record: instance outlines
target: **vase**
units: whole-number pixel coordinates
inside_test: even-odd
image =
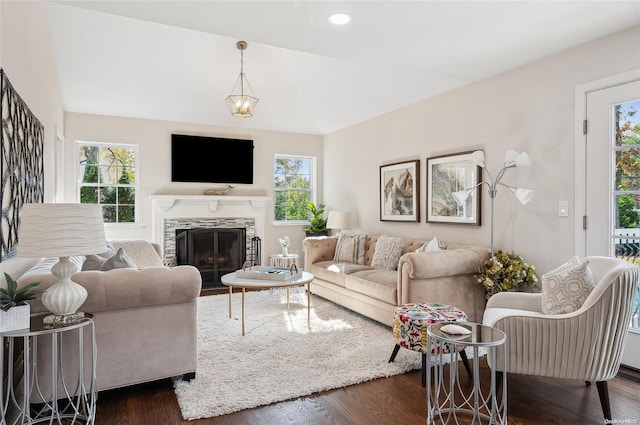
[[[284,246],[282,247],[282,251],[281,255],[284,256],[288,256],[288,247]]]
[[[28,304],[13,307],[6,311],[0,310],[0,332],[6,332],[15,330],[26,329],[30,327],[30,305]]]

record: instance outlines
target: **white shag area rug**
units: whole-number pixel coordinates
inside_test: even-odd
[[[401,349],[393,363],[387,363],[395,344],[391,329],[315,296],[311,298],[311,331],[307,329],[307,295],[303,288],[292,288],[290,299],[290,310],[286,311],[286,291],[282,289],[246,293],[246,335],[241,337],[241,293],[233,293],[233,319],[228,316],[228,294],[200,297],[198,307],[198,360],[196,378],[189,382],[178,380],[174,384],[178,402],[184,419],[190,420],[217,416],[327,390],[403,373],[421,367],[421,353]]]

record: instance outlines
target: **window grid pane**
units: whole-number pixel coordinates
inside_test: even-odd
[[[78,143],[78,156],[79,160],[77,166],[78,173],[82,176],[79,180],[78,187],[79,198],[81,203],[97,203],[102,205],[104,221],[108,223],[136,223],[137,182],[136,171],[137,147],[129,147],[118,145],[90,144]]]
[[[312,175],[313,157],[298,157],[276,156],[274,160],[274,190],[275,194],[274,209],[274,216],[276,221],[304,221],[308,219],[307,207],[307,203],[313,199],[313,180]]]
[[[613,106],[615,141],[612,152],[615,159],[615,179],[612,197],[614,205],[615,223],[613,239],[615,257],[640,265],[640,124],[640,101],[634,101]],[[635,294],[630,327],[636,331],[640,331],[640,287]]]

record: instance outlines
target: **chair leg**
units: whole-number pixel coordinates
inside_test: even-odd
[[[604,416],[605,419],[609,424],[612,419],[610,403],[607,381],[597,381],[596,384]]]
[[[467,372],[469,377],[471,377],[473,376],[466,352],[464,350],[460,350],[459,353],[460,356],[464,366]]]
[[[426,387],[426,374],[427,364],[426,353],[422,353],[422,369],[421,373],[422,385],[424,387]]]
[[[396,356],[400,348],[400,346],[396,344],[394,348],[391,356],[389,360],[389,363],[394,362]]]

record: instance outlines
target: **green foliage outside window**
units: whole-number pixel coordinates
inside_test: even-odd
[[[638,110],[640,102],[633,102],[614,106],[615,115],[616,161],[615,179],[616,189],[620,194],[617,198],[618,214],[618,228],[637,228],[640,221],[640,215],[637,208],[640,203],[640,195],[636,192],[640,190],[640,123],[638,119]],[[624,192],[632,192],[627,194]]]
[[[80,203],[98,203],[102,205],[103,215],[105,223],[134,223],[136,219],[136,148],[110,145],[101,145],[79,144],[79,163],[83,170],[83,174],[79,189]]]
[[[274,163],[274,189],[275,193],[274,212],[275,221],[303,221],[308,219],[307,203],[312,199],[312,159],[300,157],[276,157]]]
[[[625,228],[625,229],[638,227],[640,219],[640,215],[637,210],[635,200],[632,195],[624,195],[618,197],[619,228]]]

